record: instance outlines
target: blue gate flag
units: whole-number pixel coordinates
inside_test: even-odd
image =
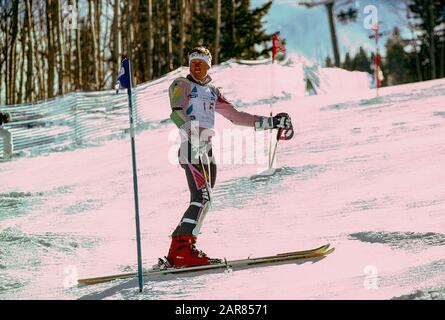
[[[127,89],[132,87],[131,79],[130,66],[129,59],[126,58],[122,60],[121,65],[121,70],[119,75],[117,79],[117,81],[119,84],[120,88],[127,88]]]

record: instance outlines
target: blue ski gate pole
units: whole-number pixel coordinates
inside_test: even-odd
[[[134,192],[135,212],[136,230],[137,250],[138,270],[138,274],[139,292],[142,292],[143,288],[142,258],[141,247],[140,223],[139,214],[138,186],[137,173],[136,157],[135,136],[133,113],[132,98],[132,82],[131,65],[129,59],[126,58],[121,61],[121,73],[118,78],[117,90],[119,89],[118,85],[120,84],[120,87],[127,88],[129,107],[130,129],[131,141],[132,157],[133,179]]]

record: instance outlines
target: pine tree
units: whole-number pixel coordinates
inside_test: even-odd
[[[429,69],[427,75],[429,79],[435,79],[439,75],[437,67],[443,64],[444,57],[442,48],[444,44],[443,30],[440,26],[445,22],[445,2],[440,0],[409,0],[409,11],[413,14],[413,18],[419,21],[419,22],[415,24],[418,29],[422,33],[421,37],[422,43],[421,51],[423,60],[422,65],[428,65]],[[441,72],[440,76],[445,76],[442,70],[438,70]]]
[[[327,56],[325,60],[325,66],[326,68],[330,68],[334,66],[334,62],[333,64],[332,59],[330,56]]]
[[[383,71],[386,76],[387,81],[386,84],[391,85],[400,84],[412,81],[412,76],[410,70],[410,60],[409,55],[405,52],[404,47],[404,42],[401,38],[400,31],[397,27],[393,29],[392,37],[388,39],[385,45],[387,53],[386,56],[385,63],[383,66]]]
[[[264,29],[262,23],[262,19],[269,11],[272,5],[272,0],[255,9],[250,9],[250,1],[246,0],[240,0],[238,3],[235,15],[237,34],[236,40],[238,45],[232,52],[231,47],[221,46],[224,48],[221,60],[226,60],[232,57],[244,59],[256,59],[260,57],[270,57],[271,47],[267,44],[271,43],[272,34],[267,34]],[[224,29],[224,35],[230,34],[230,30]],[[255,50],[258,47],[262,47],[260,51]]]
[[[360,46],[359,51],[353,59],[352,64],[353,66],[353,70],[361,71],[370,73],[371,72],[370,61],[365,51],[362,47],[361,47]]]
[[[342,68],[347,70],[351,70],[355,69],[353,67],[352,60],[350,56],[350,54],[348,51],[345,55],[345,57],[344,61],[342,65]]]
[[[270,52],[271,34],[267,34],[263,27],[262,22],[263,17],[267,14],[271,7],[272,0],[255,9],[251,9],[249,0],[227,0],[222,2],[221,13],[221,24],[219,61],[224,61],[231,58],[248,59],[256,59],[260,57],[269,57]],[[186,45],[190,48],[199,45],[203,45],[212,49],[214,47],[217,21],[215,16],[217,1],[212,1],[211,3],[200,7],[201,11],[193,16],[191,28],[191,36]]]

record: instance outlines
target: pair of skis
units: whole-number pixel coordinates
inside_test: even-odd
[[[153,268],[145,271],[143,275],[146,280],[154,280],[167,275],[175,275],[198,274],[213,270],[217,271],[220,270],[240,270],[252,267],[263,266],[270,266],[293,262],[302,263],[311,261],[315,262],[323,258],[333,252],[334,248],[330,247],[330,243],[317,248],[308,250],[283,253],[271,256],[233,260],[228,261],[224,258],[222,262],[199,266],[178,268],[164,268],[166,269]],[[99,284],[111,281],[118,280],[135,278],[138,274],[135,272],[131,272],[129,273],[125,273],[92,278],[79,279],[78,284],[82,286],[89,285]]]

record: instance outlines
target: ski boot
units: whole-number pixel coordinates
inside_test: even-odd
[[[208,258],[206,254],[201,251],[197,250],[195,246],[196,242],[196,237],[192,235],[175,235],[177,236],[172,236],[172,240],[170,248],[168,253],[167,260],[173,267],[177,268],[199,266],[222,262],[218,259],[214,259]]]

